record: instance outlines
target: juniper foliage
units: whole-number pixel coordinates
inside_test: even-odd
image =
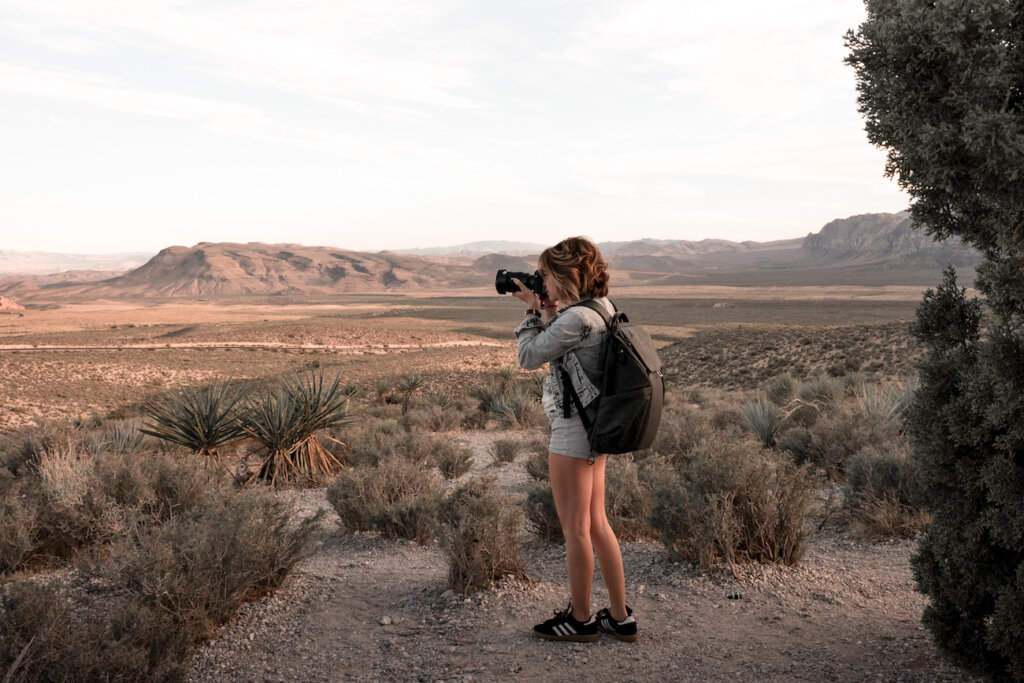
[[[920,386],[907,416],[907,428],[919,466],[920,501],[935,520],[923,533],[912,563],[917,586],[931,599],[922,618],[940,649],[966,670],[995,680],[1024,678],[1024,515],[1024,4],[1017,0],[972,0],[968,2],[913,2],[906,0],[867,0],[867,21],[847,36],[848,63],[857,70],[860,107],[870,141],[887,150],[886,174],[895,178],[911,198],[912,223],[938,238],[957,237],[979,249],[985,258],[977,271],[982,300],[968,298],[950,267],[938,288],[927,293],[918,310],[914,333],[929,350],[920,367]]]

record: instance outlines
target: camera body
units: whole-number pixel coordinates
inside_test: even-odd
[[[543,279],[536,270],[533,274],[522,272],[511,272],[504,269],[497,270],[495,281],[495,285],[496,289],[499,294],[507,294],[519,291],[519,287],[513,280],[513,278],[520,280],[526,288],[543,297],[546,291]]]

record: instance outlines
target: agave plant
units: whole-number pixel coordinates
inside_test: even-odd
[[[220,465],[220,449],[238,440],[244,435],[238,416],[242,392],[227,382],[219,382],[203,387],[188,387],[159,402],[152,402],[146,405],[145,410],[148,420],[138,431],[189,448],[193,453],[211,458]]]
[[[349,419],[349,400],[352,393],[340,385],[340,377],[328,383],[321,372],[312,372],[283,383],[279,391],[265,391],[249,399],[242,426],[245,434],[260,445],[265,456],[258,469],[244,484],[249,485],[256,477],[272,483],[304,479],[314,480],[320,476],[335,472],[343,466],[319,441],[316,434],[321,430],[347,423]]]

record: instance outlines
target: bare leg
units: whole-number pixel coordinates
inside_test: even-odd
[[[617,621],[626,619],[625,583],[624,572],[620,549],[616,536],[607,519],[605,507],[605,469],[607,456],[602,456],[597,458],[593,466],[590,520],[590,537],[597,554],[603,579],[609,594],[611,617]]]
[[[594,570],[594,552],[591,537],[591,500],[593,489],[593,466],[585,460],[549,452],[549,474],[554,501],[566,544],[566,557],[573,613],[573,617],[580,621],[588,620],[591,614],[590,605],[591,587]]]

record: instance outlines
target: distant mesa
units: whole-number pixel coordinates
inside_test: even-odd
[[[802,251],[810,258],[824,262],[854,264],[884,264],[891,267],[920,266],[974,266],[982,259],[977,251],[955,239],[936,241],[923,231],[913,229],[907,211],[894,214],[869,214],[834,220],[825,225],[817,234],[811,233],[803,241]]]
[[[62,272],[47,275],[7,276],[0,282],[0,294],[32,302],[60,299],[111,299],[158,297],[201,299],[256,296],[326,296],[344,294],[432,291],[460,291],[490,289],[497,269],[532,272],[543,246],[524,243],[480,242],[442,249],[419,250],[418,254],[395,252],[365,253],[338,248],[283,244],[202,242],[193,246],[170,246],[137,267],[121,274],[99,271]],[[980,262],[978,253],[954,241],[937,242],[921,231],[912,229],[907,213],[867,214],[832,221],[808,237],[768,242],[734,242],[715,238],[697,241],[649,239],[599,244],[610,264],[614,286],[628,285],[665,287],[700,284],[733,286],[863,284],[932,284],[948,262],[963,270]],[[17,260],[17,252],[2,252],[7,261]]]

